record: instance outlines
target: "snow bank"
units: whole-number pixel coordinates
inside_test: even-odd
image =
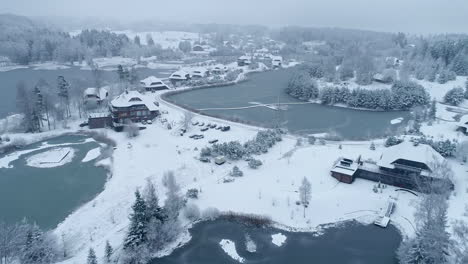
[[[83,158],[82,162],[87,162],[95,159],[98,158],[101,153],[99,146],[98,148],[93,149],[89,151],[88,152],[84,158]]]
[[[394,119],[389,122],[392,124],[393,125],[394,124],[399,124],[400,123],[405,119],[401,117],[398,118]]]
[[[246,250],[251,253],[252,253],[256,252],[257,248],[257,245],[256,244],[249,235],[246,235]]]
[[[20,65],[14,65],[10,66],[4,66],[0,67],[0,72],[5,72],[19,69],[23,69],[28,68],[28,66]]]
[[[41,63],[32,65],[34,71],[35,70],[56,70],[67,69],[71,67],[55,62],[44,62],[46,63]]]
[[[275,234],[271,236],[272,238],[272,243],[279,247],[281,247],[285,242],[287,238],[286,236],[281,233],[276,233],[278,234]]]
[[[31,167],[44,168],[59,167],[71,162],[73,159],[74,153],[74,149],[70,147],[64,147],[62,148],[54,148],[34,155],[26,159],[26,164]]]
[[[243,257],[239,256],[236,249],[235,244],[233,241],[226,239],[222,239],[219,244],[226,254],[228,254],[230,257],[239,262],[242,263],[245,261]]]

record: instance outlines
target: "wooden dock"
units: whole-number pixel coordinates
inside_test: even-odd
[[[394,198],[390,198],[387,203],[387,206],[384,214],[379,216],[374,222],[374,224],[383,228],[386,228],[388,225],[391,219],[390,220],[391,215],[394,211],[396,206],[396,202]]]

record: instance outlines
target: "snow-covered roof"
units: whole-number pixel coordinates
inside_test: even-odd
[[[188,73],[184,71],[178,71],[174,72],[169,78],[171,79],[184,80],[188,79],[186,77]]]
[[[435,164],[443,162],[444,158],[430,146],[425,144],[419,144],[416,146],[411,142],[405,141],[397,145],[388,148],[383,152],[381,157],[377,164],[378,166],[392,169],[395,168],[393,163],[399,159],[422,163],[426,165],[432,172]]]
[[[148,98],[144,96],[140,93],[137,91],[127,91],[118,96],[113,100],[111,101],[111,105],[114,107],[121,108],[134,106],[139,105],[145,105],[150,111],[154,111],[158,110],[158,107]]]
[[[146,87],[150,87],[154,85],[158,85],[165,84],[160,79],[154,76],[150,76],[140,81],[141,84]]]
[[[251,60],[251,57],[246,55],[242,55],[244,56],[241,56],[237,59],[242,60]]]
[[[458,121],[458,125],[459,127],[468,128],[468,115],[465,115],[461,117],[459,123]]]
[[[99,96],[98,91],[98,89],[93,87],[89,87],[91,88],[86,88],[84,91],[84,95],[86,96],[93,95],[98,97]]]
[[[191,73],[196,75],[205,74],[207,71],[208,70],[202,67],[198,68],[193,68],[191,71]]]

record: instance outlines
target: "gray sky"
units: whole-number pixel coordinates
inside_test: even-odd
[[[0,0],[0,12],[6,12],[30,16],[63,16],[117,18],[124,20],[149,19],[167,20],[181,22],[248,24],[259,24],[276,26],[289,25],[322,26],[354,28],[368,29],[382,31],[399,31],[415,33],[468,32],[468,0],[172,0],[171,0]]]

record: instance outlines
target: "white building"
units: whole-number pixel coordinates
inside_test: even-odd
[[[154,76],[150,76],[140,81],[140,85],[147,91],[153,91],[169,89],[169,88],[163,81],[158,78],[157,78]]]
[[[173,83],[177,83],[177,82],[189,80],[191,78],[189,73],[179,70],[181,71],[177,71],[170,75],[169,80]]]
[[[203,78],[208,76],[209,75],[209,71],[207,69],[203,68],[196,68],[191,71],[191,77],[194,78]]]
[[[108,88],[106,87],[102,87],[98,89],[99,88],[89,87],[91,88],[86,88],[83,93],[84,101],[85,105],[89,106],[87,107],[92,107],[100,104],[105,100],[107,99],[108,95]]]

